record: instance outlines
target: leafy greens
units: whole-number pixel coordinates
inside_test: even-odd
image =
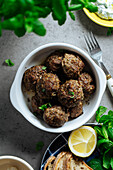
[[[102,115],[106,112],[107,108],[102,106],[100,106],[97,111],[96,114],[96,120],[99,124],[100,122],[100,126],[95,126],[94,128],[98,135],[97,148],[99,149],[101,158],[100,159],[96,158],[92,159],[89,163],[90,166],[95,170],[96,168],[100,170],[106,169],[110,170],[113,169],[113,111],[109,110],[108,113],[109,114]]]
[[[91,3],[91,2],[95,2],[97,0],[70,0],[72,1],[66,0],[0,0],[0,36],[2,35],[2,31],[3,29],[15,31],[13,32],[19,37],[23,36],[26,32],[31,33],[29,32],[33,32],[37,34],[38,35],[43,36],[46,34],[46,30],[43,24],[40,20],[40,18],[45,18],[50,14],[52,14],[53,19],[59,22],[57,23],[60,25],[61,25],[65,23],[66,19],[67,11],[73,20],[75,20],[75,17],[72,11],[80,10],[84,8],[84,7],[88,9],[91,12],[95,12],[99,9],[96,6]]]

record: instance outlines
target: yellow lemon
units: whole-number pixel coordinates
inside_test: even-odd
[[[90,156],[96,147],[97,141],[97,135],[95,131],[92,127],[88,126],[84,126],[80,127],[80,128],[73,131],[71,133],[68,140],[68,145],[72,153],[76,155],[77,156],[82,157],[86,157]]]

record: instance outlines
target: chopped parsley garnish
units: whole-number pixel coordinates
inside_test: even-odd
[[[6,59],[5,62],[7,65],[11,67],[15,65],[14,64],[10,59]]]
[[[71,98],[74,98],[74,92],[70,91],[68,93],[73,96],[69,97]]]
[[[49,107],[53,107],[52,106],[50,103],[46,103],[46,104],[40,106],[39,109],[43,111]]]
[[[37,151],[41,150],[44,145],[45,144],[41,141],[39,141],[36,145],[36,149]]]
[[[72,98],[74,98],[74,96],[69,97]]]
[[[45,89],[42,89],[42,92],[45,92]]]
[[[46,70],[46,68],[48,67],[44,66],[43,65],[42,70]]]

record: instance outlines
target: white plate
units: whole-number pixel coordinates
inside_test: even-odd
[[[10,92],[10,98],[11,102],[16,109],[32,124],[38,128],[49,132],[58,133],[70,131],[77,128],[81,126],[90,120],[94,115],[100,103],[104,92],[106,87],[106,77],[104,73],[91,58],[88,54],[79,48],[69,44],[63,43],[49,43],[51,44],[47,44],[40,47],[31,52],[23,61],[20,66],[17,72],[13,83]],[[28,105],[26,103],[22,90],[22,78],[24,73],[26,69],[31,67],[32,66],[36,65],[40,65],[46,58],[50,53],[58,49],[62,49],[71,51],[77,53],[82,56],[82,57],[90,66],[94,75],[96,82],[96,90],[90,101],[90,104],[88,105],[84,105],[83,109],[84,113],[82,115],[75,119],[69,121],[65,123],[62,127],[56,128],[51,127],[44,122],[43,120],[39,119],[33,115],[29,109]]]

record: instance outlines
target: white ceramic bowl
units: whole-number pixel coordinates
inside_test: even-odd
[[[41,46],[33,51],[24,59],[19,68],[16,75],[10,91],[10,98],[13,105],[29,122],[38,128],[49,132],[58,133],[70,131],[77,128],[81,126],[90,120],[94,115],[96,111],[97,110],[101,100],[106,87],[106,77],[104,73],[91,58],[87,53],[82,50],[81,49],[69,44],[63,43],[52,43]],[[69,121],[65,123],[62,127],[56,128],[51,127],[44,122],[44,121],[39,119],[33,115],[29,109],[28,105],[26,104],[24,96],[22,90],[22,78],[24,73],[26,69],[32,66],[41,64],[46,58],[50,53],[58,49],[62,49],[67,50],[78,53],[78,54],[82,56],[90,66],[94,75],[96,82],[96,90],[93,96],[90,101],[90,104],[88,105],[84,105],[83,110],[83,114],[77,118]]]
[[[9,167],[12,168],[10,167],[15,167],[19,170],[21,169],[22,170],[34,170],[27,162],[22,159],[18,157],[12,156],[6,155],[8,156],[0,156],[0,170],[4,170]]]

